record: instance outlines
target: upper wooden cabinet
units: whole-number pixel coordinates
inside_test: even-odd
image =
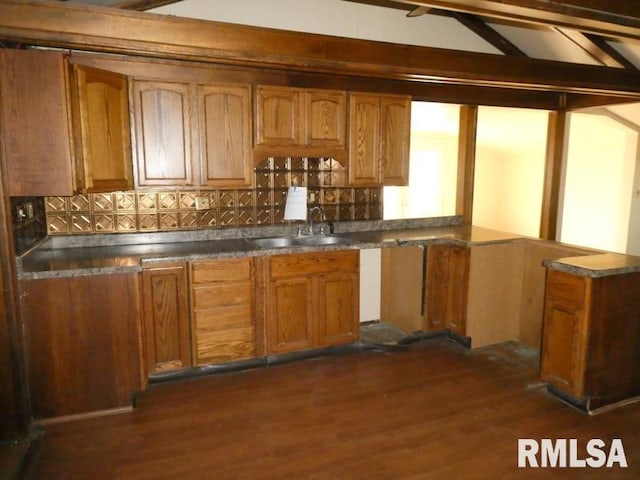
[[[61,52],[37,50],[18,50],[0,49],[1,103],[1,120],[7,181],[7,195],[12,196],[35,196],[52,195],[69,196],[74,193],[74,177],[66,83],[65,62]]]
[[[282,87],[257,86],[255,97],[255,146],[280,147],[327,147],[340,149],[345,147],[346,115],[346,93],[341,91],[319,90],[310,90]]]
[[[129,110],[127,84],[127,77],[119,74],[80,65],[73,65],[72,69],[74,110],[76,149],[78,190],[89,192],[107,192],[133,189],[133,182],[131,151],[131,136],[129,120]]]
[[[341,148],[345,148],[346,122],[346,93],[338,91],[310,90],[304,90],[305,111],[306,115],[304,126],[305,126],[305,145],[314,146],[323,146]]]
[[[252,182],[252,171],[250,141],[250,86],[210,85],[197,85],[179,82],[133,81],[133,92],[136,144],[137,187],[166,186],[201,186],[226,187],[249,186]]]
[[[381,185],[407,185],[409,170],[409,150],[411,98],[403,96],[360,94],[350,94],[349,124],[350,137],[349,146],[349,183],[354,186]]]
[[[194,186],[191,138],[192,131],[189,87],[187,83],[141,81],[133,81],[133,103],[135,124],[136,148],[137,185],[142,187],[171,185],[176,186]]]
[[[198,110],[200,153],[200,184],[213,187],[250,186],[253,182],[251,139],[251,86],[242,86],[199,85],[196,90]]]

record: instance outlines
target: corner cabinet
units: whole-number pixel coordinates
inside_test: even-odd
[[[201,85],[179,82],[164,82],[133,80],[133,104],[135,124],[137,187],[175,186],[194,186],[228,187],[251,186],[253,177],[250,142],[251,136],[251,86],[221,85]]]
[[[145,370],[147,375],[160,373],[192,366],[189,316],[187,294],[187,271],[185,262],[158,262],[144,267],[142,274],[142,293],[143,313]]]
[[[141,373],[139,279],[138,273],[116,274],[28,280],[20,282],[22,315],[25,331],[25,346],[33,416],[37,419],[72,415],[131,406],[133,393],[144,388]]]
[[[636,368],[640,361],[640,273],[622,274],[595,278],[577,275],[548,268],[547,272],[541,357],[541,379],[549,383],[551,391],[588,412],[617,403],[640,399],[640,371]]]
[[[350,94],[349,119],[349,184],[355,186],[400,185],[407,185],[409,178],[409,161],[411,96],[378,95],[354,93]]]
[[[359,253],[355,250],[301,254],[277,255],[257,260],[264,278],[264,288],[260,290],[259,307],[263,314],[266,327],[266,354],[276,354],[354,342],[359,338]]]

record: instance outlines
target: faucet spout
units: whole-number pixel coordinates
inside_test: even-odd
[[[309,228],[308,232],[311,236],[312,235],[314,234],[313,223],[313,213],[316,211],[320,211],[321,221],[325,222],[326,220],[324,209],[320,206],[318,205],[314,205],[316,206],[311,207],[309,211]],[[320,233],[324,233],[321,226],[321,230]]]

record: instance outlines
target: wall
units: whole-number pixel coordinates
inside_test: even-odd
[[[480,107],[478,117],[476,160],[473,207],[473,225],[535,237],[539,234],[546,151],[546,142],[548,113],[544,111],[494,107]]]
[[[631,203],[634,193],[634,181],[638,151],[638,136],[637,132],[606,116],[581,113],[572,113],[569,117],[569,129],[564,191],[563,195],[560,240],[565,243],[617,252],[626,253],[629,230]],[[633,248],[638,251],[638,244]]]

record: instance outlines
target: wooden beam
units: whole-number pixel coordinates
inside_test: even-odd
[[[410,4],[414,6],[425,6],[463,12],[481,16],[540,25],[551,25],[584,31],[608,37],[632,38],[640,39],[640,9],[636,0],[619,0],[613,1],[599,0],[442,0],[397,0],[398,2]]]
[[[486,41],[491,45],[506,55],[524,57],[528,56],[514,44],[478,17],[471,14],[460,12],[448,12],[448,15],[452,17]]]
[[[255,67],[350,75],[411,81],[528,89],[558,92],[570,92],[640,98],[640,73],[611,68],[534,59],[393,44],[222,23],[108,8],[92,7],[68,3],[31,0],[3,0],[0,4],[0,39],[57,47],[138,55],[161,58],[176,58]]]
[[[627,68],[633,70],[638,70],[633,63],[632,63],[616,50],[607,43],[603,38],[593,34],[585,33],[570,29],[556,27],[555,30],[578,46],[592,58],[602,65],[619,68]]]
[[[566,120],[566,111],[561,110],[549,113],[548,123],[546,157],[540,225],[540,239],[553,240],[557,240],[557,224],[559,216],[559,210],[561,179],[564,158],[565,142]]]
[[[458,156],[458,167],[456,201],[456,215],[462,216],[462,225],[471,225],[473,214],[473,200],[475,165],[478,110],[478,105],[467,105],[460,108],[459,133]]]
[[[149,10],[155,8],[175,3],[177,3],[182,0],[124,0],[115,2],[113,6],[118,8],[141,11]]]

